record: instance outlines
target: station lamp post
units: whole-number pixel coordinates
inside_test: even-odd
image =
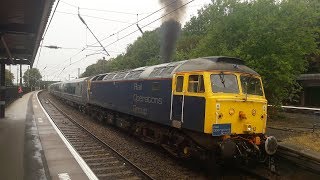
[[[6,64],[2,63],[0,65],[0,118],[4,118],[5,114],[5,88],[6,90],[5,83],[5,65]]]

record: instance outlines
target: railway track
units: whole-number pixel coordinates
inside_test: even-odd
[[[131,162],[107,144],[101,140],[89,131],[84,127],[79,124],[61,109],[53,102],[49,99],[40,99],[40,101],[56,125],[64,135],[70,143],[76,150],[84,160],[99,179],[154,179],[142,169],[137,166]]]
[[[57,102],[50,101],[50,97],[45,97],[40,100],[44,106],[49,108],[48,113],[52,118],[70,142],[87,163],[89,166],[99,179],[152,179],[152,177],[157,177],[157,175],[149,175],[144,172],[148,169],[144,171],[134,165],[128,169],[122,168],[122,166],[128,166],[132,163],[126,161],[121,158],[117,159],[119,155],[114,155],[112,150],[110,152],[110,148],[102,142],[96,143],[94,139],[98,139],[97,141],[100,141],[96,136],[89,132],[72,118],[75,116],[69,115],[59,108]],[[221,170],[215,169],[215,171],[221,171],[217,176],[213,175],[214,179],[222,179],[236,177],[241,177],[244,179],[274,179],[286,177],[288,172],[286,172],[280,167],[277,165],[286,166],[277,160],[276,172],[272,172],[267,168],[265,166],[260,168],[240,167],[236,167],[231,171],[238,171],[236,172],[230,172],[230,167],[218,168]],[[312,164],[312,160],[308,159],[307,157],[303,158],[296,154],[280,147],[280,152],[276,156],[290,161],[297,165],[301,165],[302,169],[308,170],[308,166],[305,164]],[[78,129],[80,129],[86,133],[83,134],[91,134],[89,135],[81,135],[78,131],[74,129],[74,125]],[[102,149],[106,146],[109,150],[105,151]],[[119,169],[126,173],[117,172]],[[318,165],[313,163],[314,167],[319,167]],[[317,171],[311,170],[317,174]],[[85,136],[90,136],[90,138],[84,137]],[[212,176],[209,175],[210,180]],[[65,130],[68,133],[64,133]],[[129,174],[125,174],[129,172]]]
[[[319,158],[314,157],[314,156],[303,153],[287,147],[285,146],[279,145],[278,150],[274,157],[268,160],[269,162],[269,167],[261,164],[252,168],[244,166],[235,167],[244,174],[248,174],[250,180],[251,178],[258,179],[266,179],[264,180],[271,179],[296,179],[297,177],[301,177],[297,179],[304,177],[307,179],[320,179],[320,163]],[[300,175],[303,174],[303,176]]]
[[[267,126],[267,128],[276,130],[283,131],[299,133],[313,133],[320,129],[320,124],[313,124],[312,126],[306,127],[288,127],[276,126],[278,127],[274,126]]]
[[[248,175],[248,178],[246,179],[255,179],[264,180],[275,179],[279,177],[278,175],[269,171],[268,169],[264,168],[257,169],[252,169],[242,166],[240,167],[238,167],[236,168],[244,174]]]
[[[279,144],[277,153],[276,155],[282,158],[286,159],[291,162],[302,168],[307,169],[307,170],[315,173],[320,175],[320,162],[319,158],[313,157],[312,155],[308,155],[305,153],[303,153],[293,149],[280,145]]]
[[[78,152],[86,162],[99,179],[122,179],[118,177],[113,177],[105,176],[105,173],[100,171],[102,169],[106,166],[112,165],[112,162],[109,157],[109,153],[102,153],[101,149],[102,145],[95,144],[91,139],[98,139],[100,144],[100,140],[96,136],[86,130],[86,128],[79,124],[70,116],[62,110],[56,103],[52,101],[47,97],[40,100],[43,105],[46,106],[45,108],[50,116],[58,127],[66,137],[70,143]],[[251,169],[243,167],[234,167],[235,169],[233,171],[237,171],[235,175],[231,172],[231,174],[228,167],[223,167],[225,168],[218,170],[222,172],[215,175],[209,175],[209,179],[213,178],[216,179],[222,179],[230,177],[242,177],[245,179],[269,179],[262,174]],[[85,134],[89,133],[92,138],[87,139],[87,137],[84,139],[83,137],[88,135],[83,135],[79,134],[77,129],[80,129],[85,132]],[[106,164],[99,162],[97,162],[102,160],[106,160],[111,161]],[[147,177],[143,177],[139,179],[152,179],[151,175],[147,175]],[[139,178],[133,177],[129,177],[125,179],[137,179]],[[124,164],[123,163],[118,163],[118,166]],[[74,130],[74,126],[76,126],[76,130]],[[94,155],[94,152],[99,153]],[[203,179],[203,176],[198,178]],[[123,162],[126,164],[131,164],[127,163]],[[90,155],[90,151],[92,151]],[[142,173],[145,174],[145,172]],[[184,173],[187,174],[187,172]]]

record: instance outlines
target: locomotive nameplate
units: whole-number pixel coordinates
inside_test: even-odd
[[[227,135],[231,134],[231,124],[213,124],[212,129],[212,136],[218,136]]]

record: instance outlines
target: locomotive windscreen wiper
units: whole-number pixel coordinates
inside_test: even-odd
[[[225,81],[223,72],[222,71],[219,75],[222,85],[223,83],[224,89],[226,86],[225,85]]]
[[[247,101],[248,95],[248,86],[253,76],[251,75],[250,74],[244,83],[245,85],[245,101]]]

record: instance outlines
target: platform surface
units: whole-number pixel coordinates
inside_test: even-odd
[[[6,116],[4,119],[0,119],[0,179],[16,180],[25,179],[75,179],[80,180],[85,179],[89,179],[88,177],[75,158],[52,125],[43,111],[36,97],[36,92],[30,92],[14,102],[6,108]]]
[[[5,118],[0,120],[0,169],[1,179],[24,179],[24,148],[25,128],[27,109],[28,101],[31,95],[31,93],[25,95],[21,98],[17,100],[7,107],[5,111]]]

